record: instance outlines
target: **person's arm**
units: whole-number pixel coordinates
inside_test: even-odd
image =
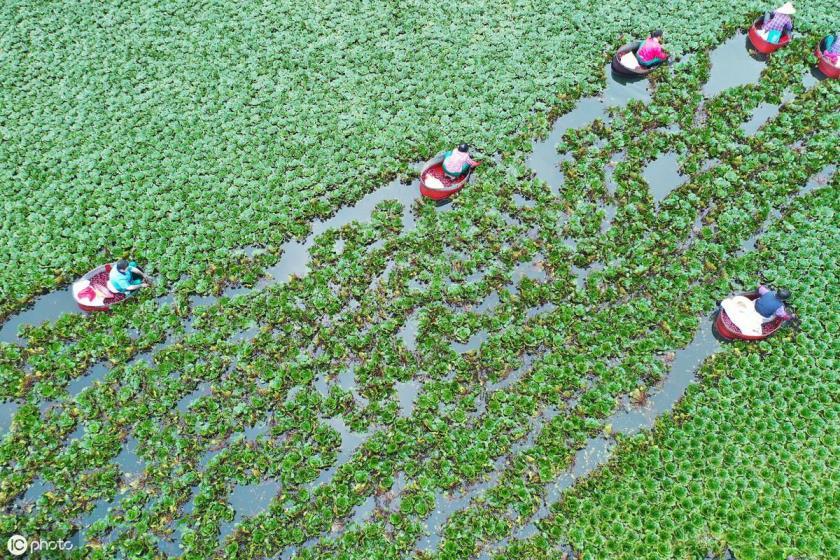
[[[467,163],[472,167],[479,165],[479,162],[478,162],[474,160],[469,156],[467,158]]]
[[[789,314],[786,310],[784,306],[780,306],[776,311],[775,314],[776,316],[781,318],[784,320],[789,320],[793,318],[793,315]]]
[[[768,288],[763,285],[759,285],[758,290],[757,290],[759,295],[764,295],[770,291]]]

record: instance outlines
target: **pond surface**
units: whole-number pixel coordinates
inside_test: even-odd
[[[398,337],[402,340],[407,350],[411,352],[415,351],[416,349],[420,317],[419,311],[416,311],[410,315],[398,333]]]
[[[9,432],[14,416],[20,406],[20,404],[16,401],[7,401],[0,404],[0,436],[5,436],[7,432]]]
[[[749,120],[742,125],[741,128],[745,135],[753,135],[769,120],[779,114],[780,106],[772,103],[765,103],[760,104],[753,112]]]
[[[648,184],[653,201],[657,204],[666,198],[672,191],[688,181],[688,177],[681,174],[679,170],[678,154],[674,152],[668,152],[661,155],[656,159],[645,167],[643,173],[643,177]]]
[[[707,97],[712,97],[727,89],[739,86],[758,82],[762,72],[766,67],[766,62],[760,58],[751,56],[748,47],[746,33],[739,31],[732,37],[710,52],[711,70],[709,79],[703,87],[703,94]]]
[[[246,518],[254,516],[267,508],[280,489],[280,483],[274,480],[268,480],[248,485],[236,484],[228,497],[228,501],[235,511],[235,516],[232,522],[225,521],[221,523],[219,540],[222,541],[232,532],[233,528]]]
[[[68,383],[67,388],[68,394],[74,397],[78,396],[83,390],[104,379],[109,370],[107,362],[96,362],[85,374],[74,379]]]
[[[37,297],[31,305],[18,313],[9,317],[0,327],[0,342],[22,345],[23,341],[17,334],[18,328],[22,325],[38,325],[55,320],[65,313],[82,313],[72,297],[71,286]]]
[[[683,395],[690,384],[696,381],[698,369],[702,362],[720,348],[720,343],[713,337],[711,320],[704,318],[695,336],[689,345],[675,353],[668,374],[650,393],[645,405],[617,412],[604,421],[605,426],[610,424],[614,433],[633,434],[642,429],[651,427],[658,417],[670,411]],[[607,464],[617,443],[613,438],[600,434],[589,439],[583,447],[577,451],[570,467],[547,486],[546,496],[541,506],[531,519],[512,535],[517,539],[524,539],[537,533],[537,523],[549,516],[551,506],[559,501],[565,492],[579,479],[589,477],[597,468]],[[510,539],[506,538],[492,548],[496,551],[506,546]],[[491,558],[491,551],[485,551],[481,558]]]
[[[562,115],[556,119],[547,138],[541,141],[535,141],[532,145],[532,151],[525,163],[533,170],[538,178],[546,182],[555,195],[559,193],[559,189],[563,182],[563,177],[559,165],[562,159],[558,152],[558,147],[566,131],[582,127],[598,119],[606,120],[608,107],[623,107],[631,100],[648,101],[652,98],[647,79],[639,80],[625,80],[614,76],[608,64],[605,68],[607,88],[600,96],[581,98],[571,111]]]

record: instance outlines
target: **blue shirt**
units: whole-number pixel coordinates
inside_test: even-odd
[[[135,262],[132,261],[128,266],[124,272],[120,272],[115,266],[111,268],[109,275],[109,281],[114,288],[120,292],[124,293],[128,292],[130,286],[139,284],[143,281],[139,279],[136,280],[132,278],[131,269],[137,266]]]
[[[772,317],[785,303],[777,297],[775,291],[768,291],[755,300],[755,310],[761,315],[766,318]]]

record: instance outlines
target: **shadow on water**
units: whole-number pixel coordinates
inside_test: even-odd
[[[18,328],[24,324],[36,326],[46,322],[55,320],[65,313],[82,313],[72,297],[71,286],[64,289],[48,293],[37,298],[31,306],[8,318],[0,328],[0,342],[5,342],[13,344],[21,344],[25,341],[17,336]]]
[[[815,66],[812,66],[808,72],[803,73],[802,82],[803,86],[808,89],[828,78]]]
[[[643,176],[650,188],[650,192],[654,202],[657,204],[663,200],[674,190],[686,182],[688,178],[680,173],[678,163],[678,154],[674,152],[668,152],[661,155],[655,160],[647,165],[644,169]]]
[[[753,57],[745,46],[745,41],[749,41],[743,32],[739,31],[732,37],[710,52],[711,70],[709,78],[702,90],[705,97],[710,98],[729,88],[758,82],[761,74],[765,67],[764,60]]]

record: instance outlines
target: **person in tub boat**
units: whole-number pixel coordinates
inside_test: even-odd
[[[467,174],[473,168],[480,164],[472,159],[469,153],[469,145],[465,143],[461,143],[455,150],[445,152],[442,167],[445,175],[451,179],[457,179]]]
[[[644,67],[650,67],[661,63],[668,59],[668,55],[664,50],[661,45],[663,34],[662,30],[653,30],[636,52],[636,57],[640,65]]]
[[[111,268],[107,284],[107,288],[113,293],[122,293],[128,295],[132,294],[141,288],[149,285],[145,281],[145,275],[134,261],[120,260]]]
[[[743,296],[734,296],[724,300],[721,305],[731,320],[744,334],[757,336],[763,333],[763,324],[775,320],[777,317],[788,321],[794,317],[785,309],[785,302],[792,296],[787,289],[771,290],[761,284],[758,288],[759,297],[753,300]]]
[[[826,47],[822,55],[833,65],[840,68],[840,34],[834,33],[825,38]]]
[[[765,15],[763,27],[759,33],[768,43],[778,44],[783,35],[788,34],[793,31],[793,21],[792,16],[796,12],[792,2],[787,2],[773,12]]]

